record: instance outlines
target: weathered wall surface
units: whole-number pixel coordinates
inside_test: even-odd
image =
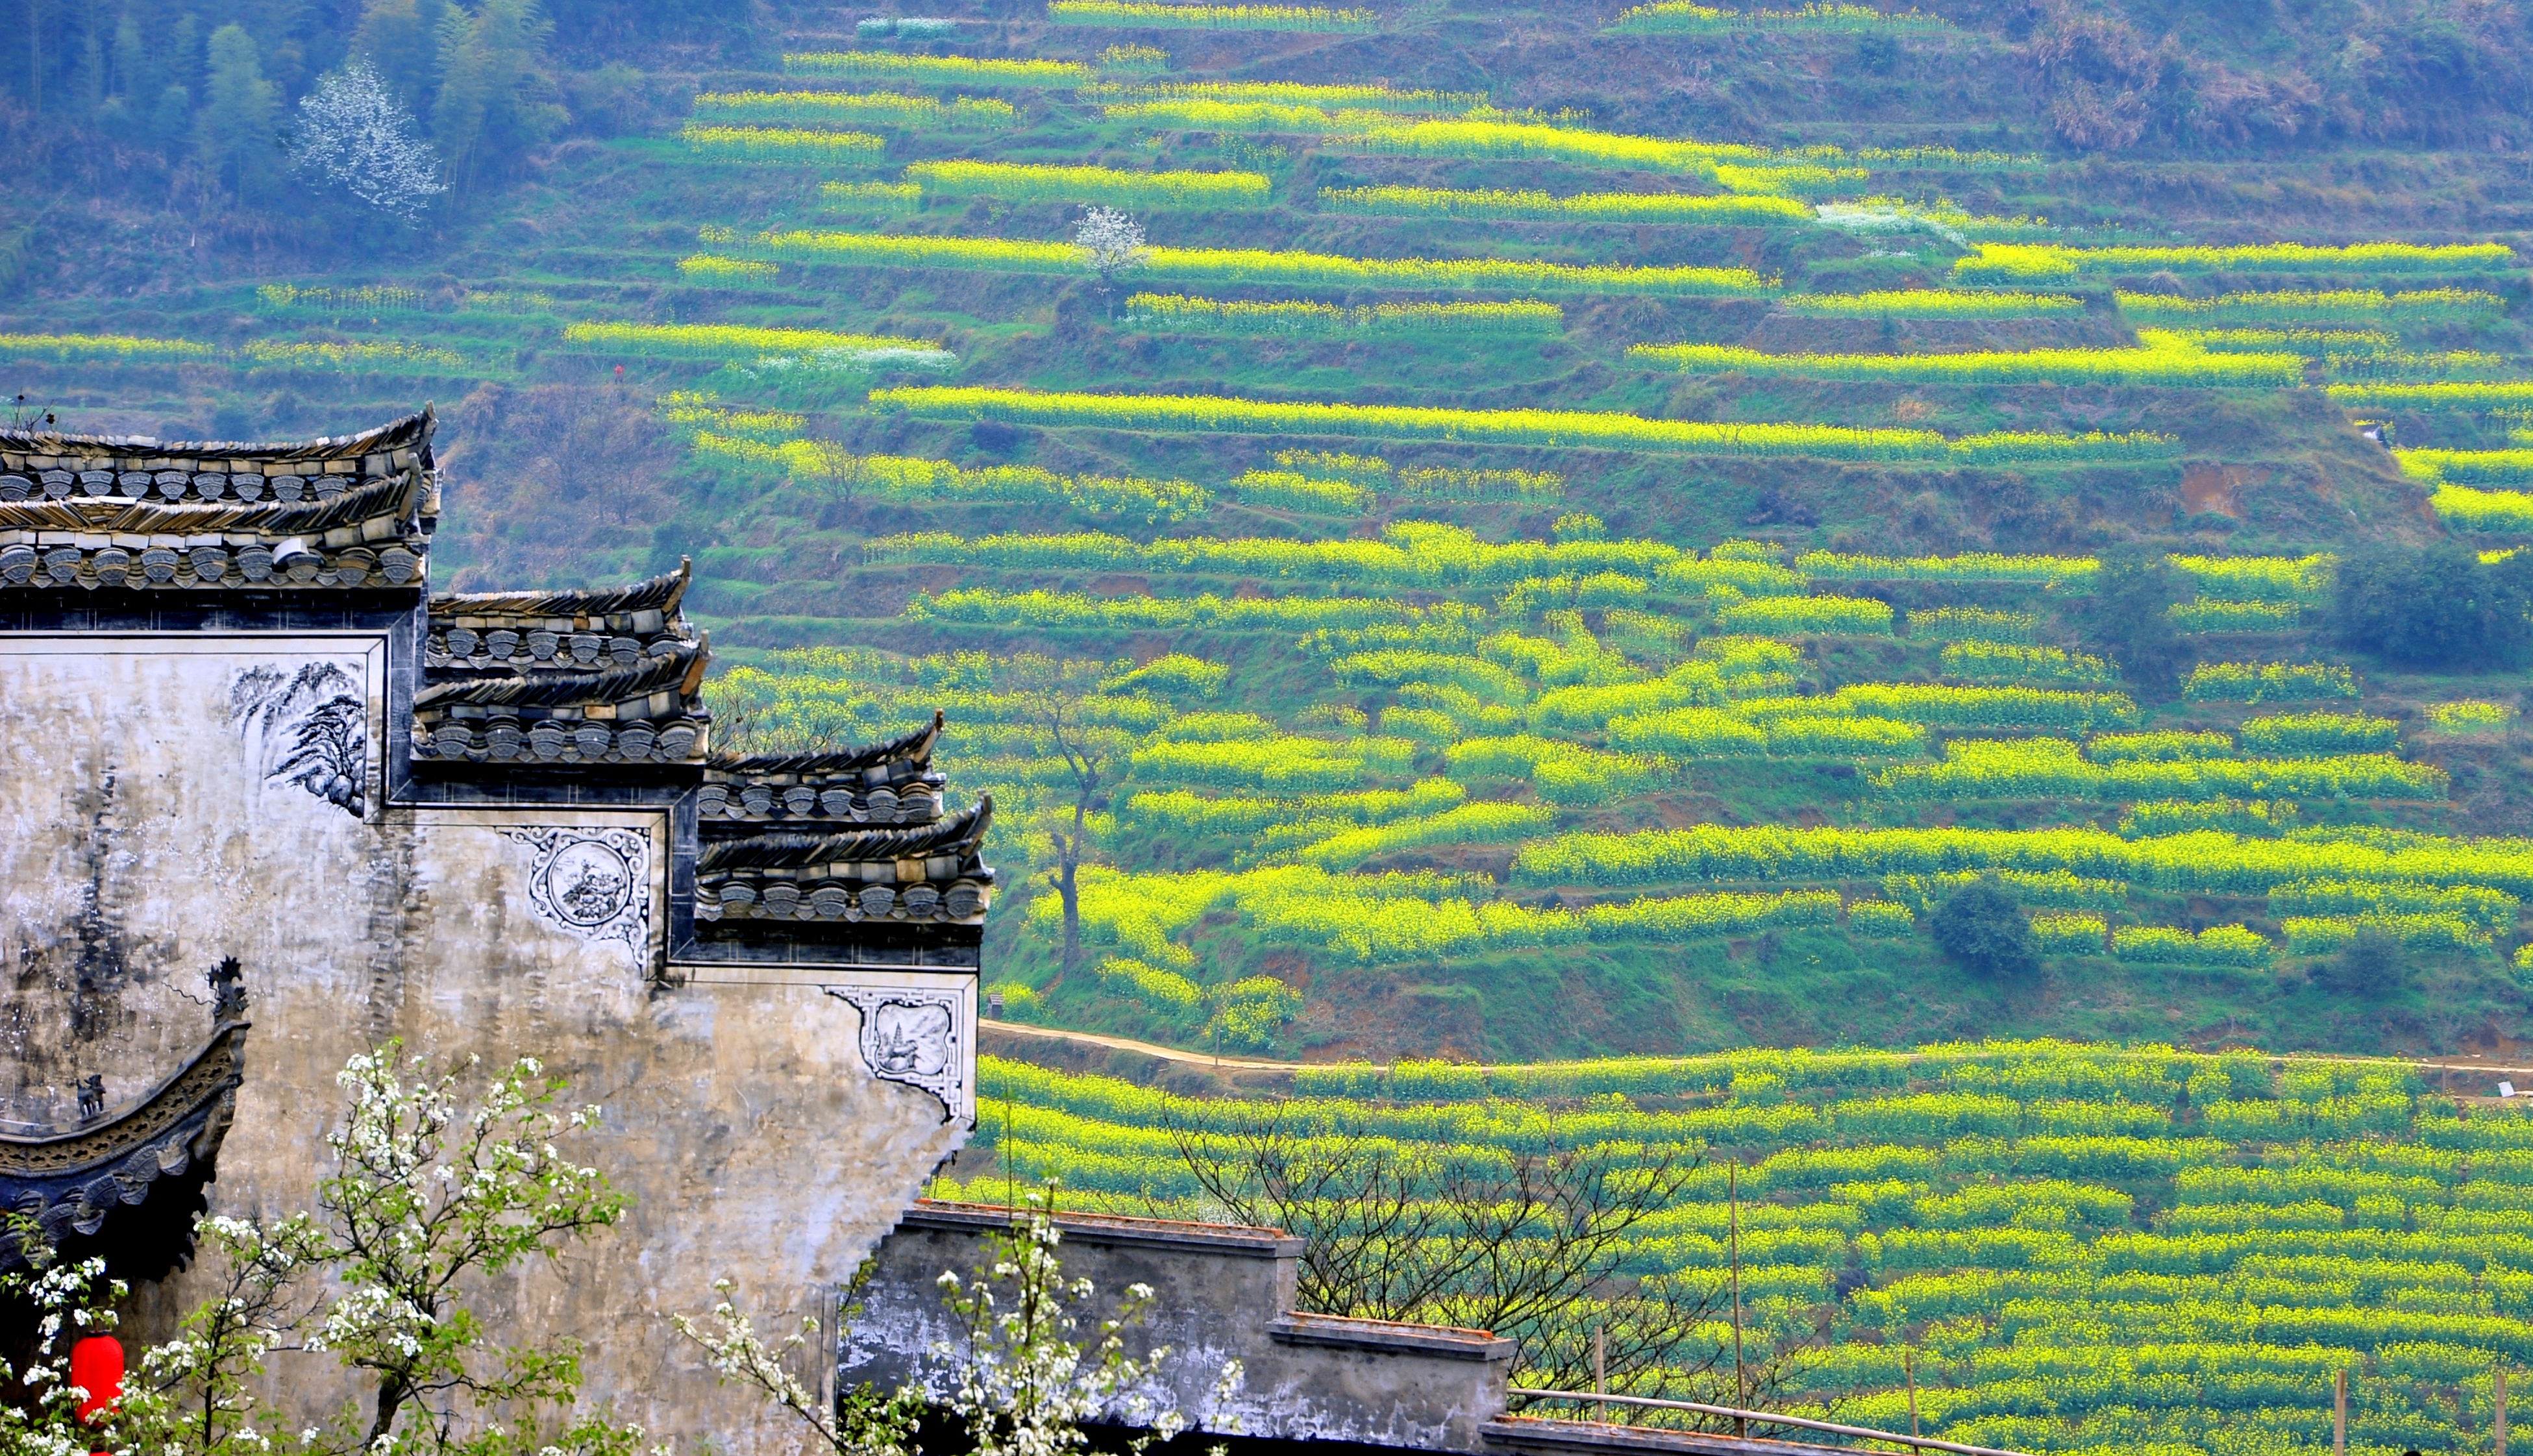
[[[722,1390],[667,1324],[667,1312],[707,1310],[715,1278],[732,1277],[756,1310],[804,1310],[812,1288],[844,1279],[966,1131],[931,1091],[874,1077],[864,1058],[861,1011],[838,992],[875,977],[814,966],[712,967],[683,978],[666,964],[668,816],[664,809],[382,807],[383,638],[0,638],[0,1118],[24,1124],[71,1121],[79,1077],[102,1075],[109,1110],[138,1095],[192,1054],[211,1028],[204,972],[226,956],[242,961],[253,1023],[235,1123],[218,1156],[213,1210],[273,1216],[310,1206],[343,1099],[333,1080],[346,1059],[391,1036],[442,1061],[537,1055],[606,1112],[605,1129],[580,1151],[634,1198],[625,1223],[500,1290],[492,1304],[525,1328],[587,1339],[591,1397],[687,1448],[795,1450],[798,1438],[744,1395]],[[298,1404],[326,1408],[353,1393],[326,1360],[307,1355],[276,1369]],[[971,979],[910,974],[875,981],[922,987],[956,1014],[961,1048],[974,1019]],[[201,1268],[145,1301],[153,1322],[195,1303]]]

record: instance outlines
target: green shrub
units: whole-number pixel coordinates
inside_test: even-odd
[[[1945,954],[1973,971],[1990,976],[2026,976],[2037,968],[2040,949],[2032,929],[2011,893],[1995,877],[1983,876],[1954,893],[1936,911],[1929,924],[1936,941]]]

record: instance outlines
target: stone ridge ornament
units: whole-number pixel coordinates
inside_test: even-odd
[[[850,1003],[861,1013],[860,1052],[874,1077],[919,1087],[942,1101],[945,1121],[959,1114],[965,1101],[966,1046],[963,993],[952,989],[907,988],[825,987],[827,994]]]
[[[529,902],[535,916],[557,930],[586,942],[621,940],[638,960],[647,952],[652,903],[649,868],[650,844],[647,835],[636,829],[535,828],[502,830],[504,838],[530,848]]]

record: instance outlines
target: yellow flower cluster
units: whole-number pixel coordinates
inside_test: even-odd
[[[679,260],[677,265],[681,276],[693,283],[722,285],[770,283],[776,279],[779,271],[777,264],[760,261],[733,259],[711,255],[693,255]]]
[[[2424,272],[2501,270],[2513,260],[2512,250],[2498,243],[2436,245],[2385,242],[2333,246],[2276,243],[2222,247],[2199,246],[2127,246],[2089,248],[2047,244],[1983,243],[1953,264],[1954,275],[1967,279],[2072,280],[2088,275],[2172,271]]]
[[[1742,346],[1705,344],[1632,345],[1628,358],[1675,367],[1685,373],[1976,384],[2027,382],[2150,384],[2166,386],[2238,387],[2294,387],[2303,381],[2304,360],[2296,354],[2215,353],[2156,330],[2140,330],[2140,349],[2059,348],[1928,354],[1770,354]]]
[[[2533,493],[2500,490],[2481,490],[2455,485],[2444,485],[2434,492],[2429,502],[2440,518],[2455,529],[2490,535],[2533,535]]]
[[[2356,677],[2347,668],[2327,664],[2238,663],[2204,663],[2195,668],[2184,685],[2184,699],[2193,702],[2242,702],[2255,703],[2361,697]]]
[[[708,154],[736,156],[756,160],[828,162],[869,159],[885,152],[885,139],[868,133],[762,127],[713,126],[689,124],[679,134],[692,149]]]
[[[2437,487],[2449,481],[2470,481],[2474,484],[2522,484],[2533,479],[2533,449],[2520,446],[2511,450],[2393,450],[2393,460],[2401,464],[2401,475]]]
[[[2516,710],[2507,705],[2483,701],[2461,700],[2428,705],[2426,712],[2437,731],[2451,733],[2474,733],[2494,731],[2504,728],[2516,718]]]
[[[410,310],[423,306],[423,294],[416,289],[391,285],[373,285],[346,288],[302,286],[284,283],[259,286],[257,293],[259,301],[268,307],[330,310]]]
[[[1578,165],[1679,173],[1720,181],[1718,164],[1733,161],[1759,161],[1767,155],[1759,148],[1738,144],[1715,144],[1608,133],[1535,122],[1482,119],[1471,117],[1418,121],[1379,118],[1345,140],[1376,153],[1423,156],[1548,159]]]
[[[1900,800],[2027,799],[2205,799],[2254,795],[2295,798],[2432,799],[2445,797],[2448,785],[2443,770],[2373,752],[2314,758],[2206,759],[2179,761],[2125,761],[2102,766],[2084,759],[2072,740],[2042,738],[2012,740],[1953,740],[1940,764],[1897,766],[1873,776],[1874,787]]]
[[[88,360],[119,363],[163,362],[209,359],[217,352],[209,345],[179,339],[164,339],[119,335],[0,333],[0,357],[63,360]]]
[[[1151,248],[1141,254],[1135,267],[1142,275],[1217,282],[1438,291],[1471,289],[1702,296],[1759,296],[1773,290],[1775,282],[1740,267],[1579,265],[1507,259],[1366,259],[1292,251]],[[1067,273],[1090,267],[1090,251],[1070,243],[989,238],[949,238],[795,230],[762,234],[759,242],[772,251],[828,262]]]
[[[251,367],[340,369],[365,372],[415,373],[464,372],[470,367],[462,357],[448,349],[398,342],[326,342],[252,341],[239,347],[238,356]]]

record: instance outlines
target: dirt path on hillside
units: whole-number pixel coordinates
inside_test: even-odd
[[[980,1018],[981,1032],[1132,1052],[1174,1063],[1228,1071],[1296,1072],[1312,1064],[1220,1056],[1133,1039]],[[2468,1059],[2413,1059],[2349,1056],[2314,1058],[2321,1061],[2352,1064],[2408,1066],[2443,1082],[2465,1076],[2490,1080],[2487,1088],[2455,1087],[2454,1094],[2495,1100],[2495,1081],[2502,1078],[2519,1083],[2519,1095],[2533,1095],[2533,1065],[2507,1065]]]
[[[1256,1060],[1192,1051],[1121,1037],[1060,1029],[982,1018],[978,1019],[981,1032],[1002,1033],[1028,1039],[1044,1039],[1138,1053],[1172,1062],[1227,1070],[1288,1072],[1302,1070],[1304,1063]]]

